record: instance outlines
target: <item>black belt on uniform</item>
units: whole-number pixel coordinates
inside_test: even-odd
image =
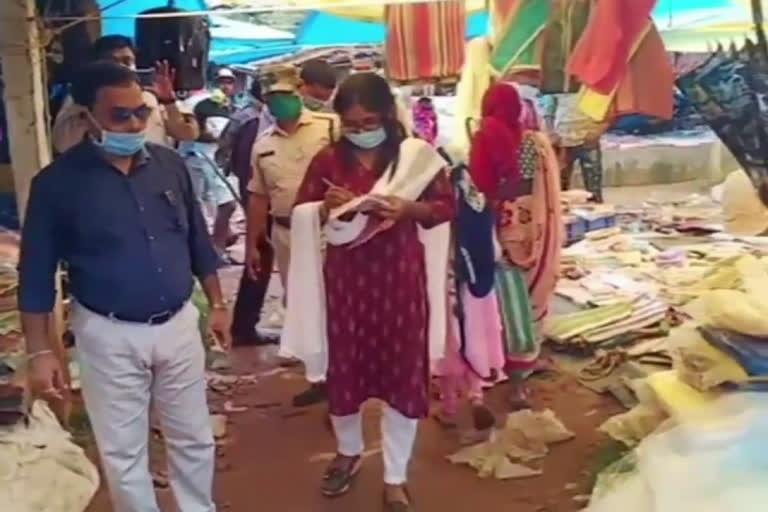
[[[119,321],[129,323],[143,324],[153,326],[161,325],[166,323],[182,310],[186,303],[186,302],[177,307],[170,309],[144,317],[137,317],[130,315],[124,315],[117,313],[106,312],[90,306],[81,302],[81,305],[90,311],[100,316]]]
[[[291,227],[291,218],[289,217],[284,217],[274,216],[276,217],[272,217],[274,223],[279,226],[288,229],[292,228]]]

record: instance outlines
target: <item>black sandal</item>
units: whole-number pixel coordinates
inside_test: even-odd
[[[385,490],[383,498],[383,512],[413,512],[413,508],[412,505],[413,501],[410,494],[409,490],[406,486],[402,486],[404,492],[408,501],[407,502],[397,501],[389,501]]]
[[[360,456],[352,457],[346,457],[338,454],[324,474],[321,489],[322,493],[327,497],[336,497],[345,494],[350,488],[355,478],[361,467],[362,460]]]

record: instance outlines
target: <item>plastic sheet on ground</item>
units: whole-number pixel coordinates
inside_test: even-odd
[[[490,441],[465,448],[447,458],[454,464],[466,464],[475,469],[481,478],[493,477],[501,480],[532,477],[540,475],[542,471],[522,464],[543,458],[549,453],[549,445],[564,442],[573,438],[574,434],[568,430],[552,411],[548,409],[543,411],[522,410],[508,415],[505,427],[494,432]]]
[[[729,511],[750,512],[764,511],[768,502],[768,487],[764,484],[768,476],[768,462],[764,455],[768,446],[768,395],[740,393],[726,396],[711,403],[673,426],[664,427],[643,441],[628,459],[608,468],[600,477],[587,512],[676,512],[684,511],[713,512]]]
[[[12,427],[0,429],[0,509],[4,512],[83,512],[99,486],[99,477],[97,469],[88,459],[81,448],[72,442],[69,435],[59,424],[51,410],[42,402],[36,401],[28,417],[28,425],[21,422]]]
[[[659,403],[651,387],[647,384],[646,379],[638,379],[628,384],[637,397],[638,404],[628,412],[611,417],[599,427],[599,430],[607,434],[616,440],[630,447],[635,446],[654,431],[667,419],[668,415]]]

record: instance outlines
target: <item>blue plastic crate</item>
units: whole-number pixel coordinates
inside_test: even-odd
[[[617,219],[615,214],[613,215],[607,216],[591,220],[585,220],[586,224],[586,232],[590,232],[615,227],[617,223]]]
[[[579,217],[571,217],[567,219],[566,226],[566,244],[571,244],[579,241],[583,239],[588,231],[587,228],[588,224],[587,221]]]

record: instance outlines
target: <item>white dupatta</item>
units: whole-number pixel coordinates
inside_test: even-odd
[[[370,221],[365,214],[357,213],[349,223],[337,219],[346,212],[353,211],[368,196],[363,196],[331,212],[325,228],[320,225],[320,202],[299,205],[293,210],[291,228],[291,256],[287,287],[287,311],[280,343],[281,356],[297,358],[305,363],[306,378],[311,382],[324,381],[328,365],[328,347],[326,301],[322,253],[322,229],[331,245],[342,245],[356,238]],[[419,228],[419,237],[425,248],[425,263],[429,310],[429,338],[430,360],[442,359],[445,350],[446,330],[446,284],[450,234],[450,223],[446,222],[430,229]],[[417,200],[447,163],[427,142],[412,137],[402,141],[398,163],[393,175],[390,168],[376,183],[368,195],[396,196],[406,200]]]

